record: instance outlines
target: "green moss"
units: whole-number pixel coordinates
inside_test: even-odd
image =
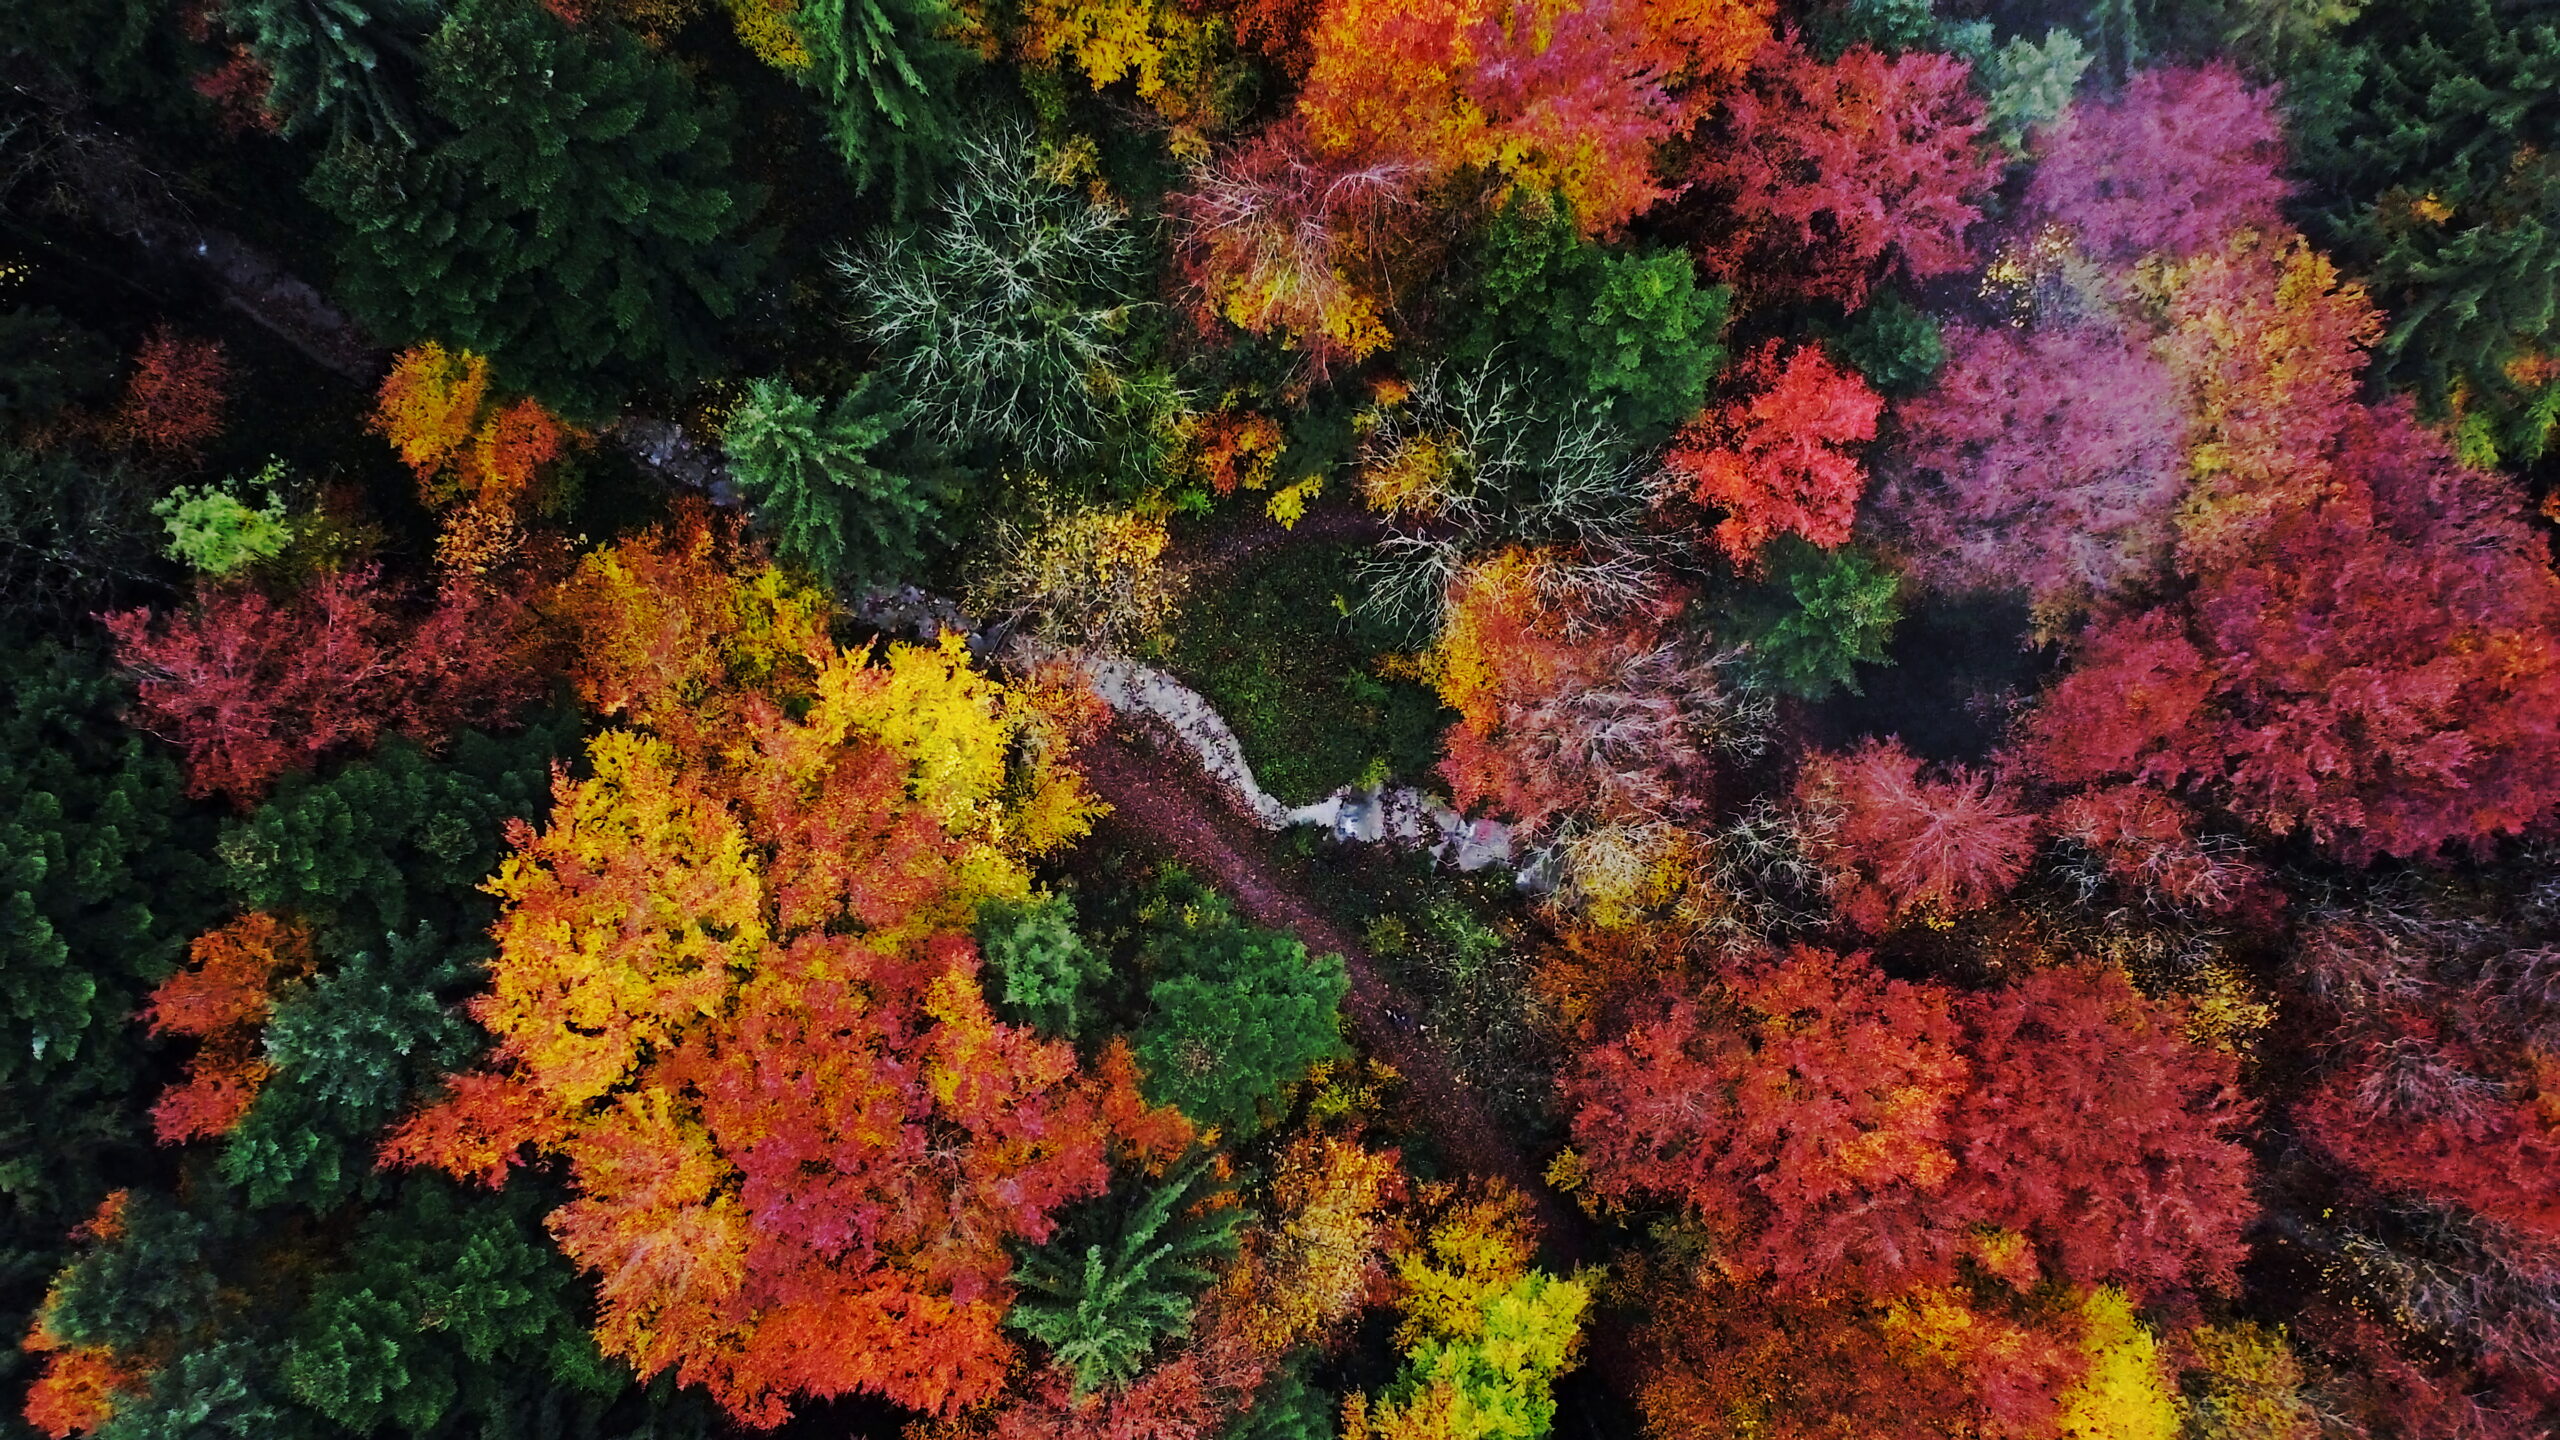
[[[1447,717],[1430,690],[1407,681],[1382,678],[1379,661],[1392,648],[1384,635],[1354,616],[1360,546],[1309,544],[1253,555],[1197,585],[1176,625],[1167,667],[1212,702],[1236,733],[1261,785],[1286,804],[1306,804],[1342,786],[1374,783],[1391,776],[1411,784],[1427,780]]]

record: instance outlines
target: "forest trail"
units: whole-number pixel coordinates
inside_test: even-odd
[[[1134,838],[1186,864],[1232,897],[1246,920],[1295,934],[1314,952],[1341,954],[1352,982],[1346,1006],[1355,1035],[1368,1051],[1397,1070],[1451,1161],[1473,1173],[1502,1177],[1528,1197],[1552,1258],[1563,1267],[1583,1262],[1590,1250],[1587,1220],[1540,1178],[1539,1170],[1495,1121],[1484,1100],[1458,1077],[1435,1042],[1412,1019],[1420,1006],[1380,973],[1365,948],[1282,874],[1269,849],[1274,835],[1256,825],[1198,772],[1187,755],[1120,724],[1085,741],[1076,760],[1096,793],[1114,807],[1110,820]]]

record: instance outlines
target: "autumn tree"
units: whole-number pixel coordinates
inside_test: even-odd
[[[434,743],[462,725],[508,721],[540,691],[533,620],[523,599],[466,583],[448,584],[423,614],[407,615],[405,598],[367,565],[326,573],[283,602],[251,589],[214,588],[186,610],[162,616],[141,609],[108,618],[125,664],[136,672],[141,723],[185,751],[192,795],[226,794],[246,808],[285,771],[347,750],[368,748],[386,732]]]
[[[1916,913],[1944,916],[1988,905],[2016,884],[2036,846],[2039,824],[1995,778],[1954,766],[1941,778],[1922,778],[1922,764],[1895,739],[1869,740],[1844,754],[1808,756],[1795,789],[1806,850],[1825,873],[1827,887],[1841,916],[1864,930],[1881,931]]]
[[[527,1146],[567,1159],[576,1197],[550,1221],[566,1255],[600,1278],[598,1344],[646,1376],[670,1370],[753,1422],[777,1423],[795,1396],[867,1391],[940,1413],[993,1394],[1014,1353],[998,1328],[1009,1295],[1010,1243],[1047,1240],[1059,1206],[1103,1187],[1102,1116],[1070,1049],[995,1020],[964,928],[984,899],[1028,892],[1022,856],[1076,835],[1090,818],[1050,755],[1023,776],[1007,760],[1033,718],[1011,692],[969,669],[956,639],[936,650],[893,646],[876,667],[825,644],[822,612],[782,666],[742,672],[748,634],[686,668],[633,667],[668,620],[731,626],[783,600],[766,575],[687,574],[687,550],[647,536],[630,544],[579,606],[599,640],[585,689],[637,719],[676,720],[688,688],[733,686],[738,730],[609,730],[591,742],[585,778],[558,777],[547,827],[519,826],[491,890],[502,902],[491,988],[471,1009],[496,1040],[486,1068],[454,1076],[449,1097],[409,1118],[386,1145],[388,1159],[496,1180]],[[652,577],[677,587],[647,612]]]
[[[1961,326],[1947,332],[1948,362],[1935,387],[1896,407],[1904,438],[1880,498],[1914,571],[1931,583],[1954,589],[2022,589],[2048,605],[2106,596],[2151,574],[2167,559],[2171,515],[2184,489],[2184,437],[2172,372],[2135,340],[2107,324],[2009,328]]]
[[[1867,958],[1801,949],[1730,978],[1705,996],[1661,995],[1619,1037],[1593,1049],[1565,1079],[1575,1145],[1602,1197],[1666,1199],[1716,1235],[1735,1272],[1810,1298],[1848,1292],[1926,1304],[1928,1288],[1953,1284],[1960,1259],[2025,1294],[2049,1275],[2079,1285],[2119,1283],[2147,1293],[2231,1281],[2251,1207],[2249,1154],[2232,1136],[2251,1112],[2236,1090],[2236,1060],[2186,1038],[2182,1004],[2146,1000],[2114,969],[2064,966],[1978,996],[1885,980]]]
[[[2041,137],[2025,204],[2029,214],[2067,227],[2083,248],[2111,263],[2155,253],[2181,258],[2219,247],[2235,230],[2278,226],[2289,188],[2280,173],[2286,154],[2272,90],[2250,86],[2227,62],[2195,68],[2172,67],[2141,70],[2113,97],[2082,99]]]
[[[1319,13],[1308,40],[1314,56],[1297,107],[1317,145],[1335,154],[1406,159],[1436,176],[1469,165],[1496,170],[1512,185],[1564,194],[1578,222],[1593,232],[1613,232],[1664,196],[1651,160],[1657,146],[1685,132],[1697,119],[1691,90],[1732,76],[1768,34],[1767,7],[1741,0],[1689,5],[1653,0],[1594,0],[1550,12],[1477,0],[1439,0],[1420,6],[1372,0],[1331,0]]]
[[[1208,326],[1220,321],[1257,335],[1279,335],[1305,355],[1309,371],[1320,380],[1338,365],[1367,358],[1391,342],[1383,311],[1391,298],[1388,248],[1415,203],[1416,167],[1387,159],[1356,163],[1316,152],[1299,121],[1282,120],[1203,163],[1169,203],[1182,234],[1178,256],[1185,282],[1193,292],[1195,317]]]
[[[1741,567],[1755,567],[1764,547],[1778,535],[1794,535],[1827,549],[1845,542],[1867,478],[1864,463],[1852,450],[1874,439],[1883,401],[1855,374],[1839,369],[1819,345],[1798,345],[1781,355],[1780,343],[1772,339],[1735,371],[1745,395],[1713,405],[1682,430],[1666,454],[1657,484],[1664,493],[1721,513],[1708,536],[1714,548]]]
[[[683,377],[707,370],[718,324],[735,313],[761,261],[761,245],[746,229],[757,198],[733,179],[727,113],[702,101],[682,71],[616,25],[571,28],[544,6],[511,0],[458,0],[425,47],[424,111],[444,133],[417,148],[341,135],[309,182],[313,196],[341,220],[339,296],[394,343],[435,337],[490,357],[515,383],[574,413],[606,409],[618,384],[638,374]]]
[[[1889,58],[1861,45],[1826,64],[1791,40],[1775,40],[1754,54],[1746,82],[1724,99],[1691,175],[1729,208],[1730,227],[1702,251],[1711,272],[1749,293],[1830,298],[1853,310],[1864,304],[1875,283],[1893,276],[1923,281],[1965,269],[1973,262],[1965,233],[1982,216],[1976,201],[1997,183],[2001,167],[1982,141],[1982,105],[1967,84],[1968,64],[1943,54],[1917,50]]]
[[[1717,680],[1718,657],[1679,631],[1675,609],[1619,617],[1604,631],[1597,618],[1572,605],[1543,601],[1537,592],[1538,555],[1515,551],[1493,557],[1462,575],[1430,661],[1441,699],[1461,717],[1445,735],[1442,769],[1463,809],[1487,808],[1508,817],[1527,835],[1547,834],[1580,823],[1665,822],[1690,814],[1707,796],[1716,752],[1748,749],[1755,741],[1752,707]]]
[[[121,401],[108,425],[109,433],[120,440],[170,454],[190,457],[222,432],[231,383],[230,368],[221,341],[184,339],[163,324],[146,337],[138,350]]]
[[[308,931],[266,914],[253,914],[197,938],[190,946],[188,967],[157,986],[143,1015],[155,1035],[190,1035],[200,1042],[183,1083],[171,1087],[154,1107],[155,1130],[164,1145],[223,1133],[233,1128],[252,1103],[270,1068],[256,1055],[255,1040],[272,1007],[277,986],[307,975],[312,963]]]

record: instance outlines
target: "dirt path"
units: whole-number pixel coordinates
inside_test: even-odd
[[[1379,974],[1364,946],[1287,881],[1270,855],[1271,836],[1237,811],[1234,803],[1198,774],[1188,755],[1124,727],[1088,741],[1077,758],[1094,790],[1115,808],[1110,824],[1191,867],[1232,897],[1245,918],[1258,925],[1292,932],[1317,953],[1342,954],[1352,983],[1346,1007],[1356,1038],[1369,1052],[1396,1069],[1450,1160],[1471,1172],[1502,1177],[1530,1198],[1553,1261],[1570,1266],[1588,1256],[1585,1218],[1542,1182],[1529,1159],[1494,1121],[1486,1105],[1452,1070],[1436,1042],[1418,1030],[1416,1002]]]

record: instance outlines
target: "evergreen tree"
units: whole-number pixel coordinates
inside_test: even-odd
[[[2458,402],[2466,409],[2466,449],[2482,460],[2499,451],[2539,454],[2560,403],[2560,371],[2549,352],[2560,306],[2560,27],[2553,19],[2487,0],[2412,0],[2371,6],[2331,44],[2320,46],[2293,86],[2295,140],[2316,236],[2363,271],[2390,323],[2377,349],[2377,370],[2390,383],[2414,387],[2431,407]]]
[[[953,17],[941,0],[801,0],[790,21],[805,41],[811,61],[799,76],[824,97],[833,137],[858,186],[886,182],[893,201],[903,208],[923,199],[933,172],[954,149],[957,127],[955,90],[976,57],[946,37]]]
[[[289,137],[322,120],[366,143],[414,147],[422,139],[412,94],[424,42],[442,16],[443,0],[224,0],[223,19],[245,37],[248,51],[267,71],[266,108]]]
[[[427,925],[446,943],[481,934],[497,911],[479,887],[503,854],[506,821],[541,814],[547,804],[549,764],[574,745],[574,723],[564,719],[501,738],[466,730],[440,758],[431,758],[410,742],[394,739],[367,760],[350,764],[325,780],[293,775],[252,816],[226,823],[219,846],[230,888],[244,909],[296,913],[318,924],[325,944],[346,950],[380,943],[383,936]]]
[[[1763,684],[1810,701],[1824,699],[1837,687],[1859,694],[1856,665],[1890,663],[1884,651],[1901,616],[1898,576],[1855,547],[1826,551],[1790,538],[1778,546],[1769,580],[1736,602],[1737,634],[1748,646],[1751,670]]]
[[[1151,1101],[1173,1104],[1197,1124],[1237,1138],[1257,1132],[1313,1064],[1341,1053],[1339,1008],[1350,986],[1341,956],[1312,957],[1296,937],[1236,921],[1224,898],[1185,877],[1172,877],[1157,904],[1160,914],[1142,945],[1141,967],[1154,978],[1146,994],[1148,1013],[1135,1032],[1135,1050]]]
[[[1720,343],[1731,295],[1724,286],[1701,286],[1685,252],[1647,248],[1612,249],[1583,238],[1563,201],[1519,195],[1497,210],[1479,247],[1473,291],[1455,306],[1473,319],[1451,352],[1460,359],[1482,359],[1500,350],[1548,373],[1577,395],[1587,395],[1614,426],[1638,443],[1652,443],[1697,412],[1726,355]]]
[[[1027,903],[997,898],[980,906],[975,930],[988,976],[987,990],[999,1014],[1008,1022],[1030,1026],[1045,1038],[1075,1038],[1091,1021],[1096,991],[1109,974],[1108,960],[1096,953],[1076,930],[1074,906],[1063,896],[1051,895]]]
[[[1858,370],[1871,389],[1889,399],[1904,399],[1925,392],[1934,383],[1946,359],[1938,321],[1906,300],[1898,290],[1886,290],[1829,336],[1833,350]]]
[[[1073,1372],[1079,1394],[1134,1378],[1160,1339],[1185,1331],[1199,1295],[1219,1275],[1219,1263],[1233,1256],[1245,1211],[1228,1198],[1209,1194],[1214,1157],[1202,1154],[1135,1195],[1120,1190],[1085,1204],[1049,1243],[1026,1252],[1012,1277],[1021,1289],[1005,1323],[1049,1346],[1057,1361]]]
[[[759,269],[765,245],[744,231],[757,199],[735,180],[729,113],[701,100],[676,64],[610,24],[571,28],[532,0],[461,0],[427,45],[426,110],[448,133],[414,152],[342,134],[312,178],[313,195],[343,222],[339,294],[386,339],[402,343],[430,337],[486,355],[514,382],[565,409],[588,414],[608,407],[616,382],[681,380],[706,370],[716,324],[734,314]]]
[[[867,402],[867,388],[839,400],[822,414],[819,404],[774,378],[751,381],[747,399],[730,415],[722,437],[732,476],[753,510],[757,523],[774,535],[781,558],[825,578],[858,581],[886,578],[922,561],[926,539],[939,536],[935,509],[940,487],[872,463],[867,454],[889,441],[896,418]]]

